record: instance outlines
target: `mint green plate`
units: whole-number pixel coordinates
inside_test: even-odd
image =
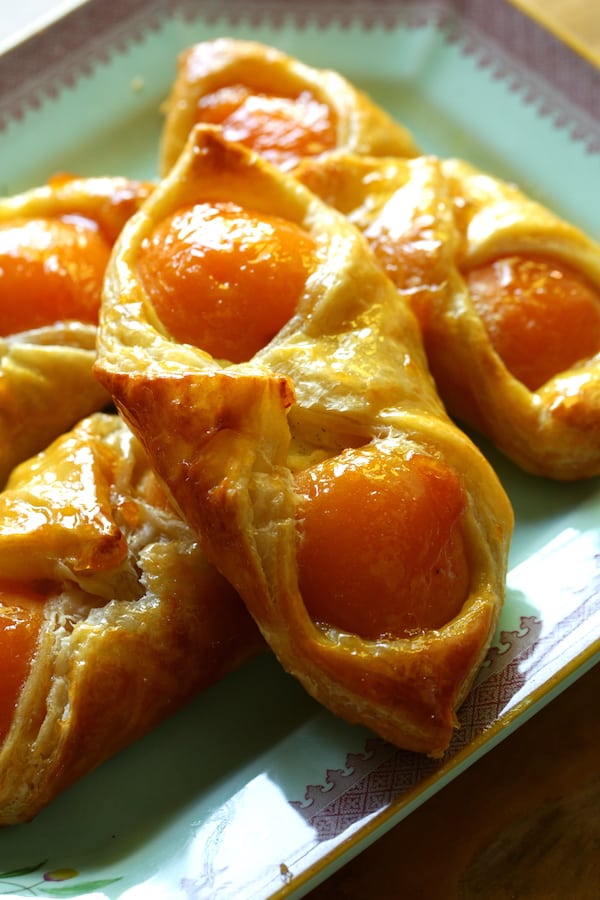
[[[600,658],[600,481],[561,486],[523,474],[485,445],[517,511],[507,600],[495,641],[477,684],[461,711],[461,727],[444,761],[435,762],[394,749],[362,729],[337,720],[311,700],[266,654],[196,699],[186,709],[71,788],[29,824],[3,830],[0,835],[0,894],[15,897],[69,897],[117,900],[182,900],[299,897],[412,811],[556,695]],[[600,125],[597,118],[599,72],[505,2],[368,2],[364,0],[297,0],[293,4],[235,0],[166,3],[161,0],[91,0],[74,13],[0,57],[0,192],[8,194],[39,184],[56,171],[155,177],[161,105],[173,77],[176,53],[195,41],[226,34],[272,43],[311,64],[338,69],[410,127],[425,151],[460,157],[511,181],[600,238],[598,212],[591,186],[600,184]]]

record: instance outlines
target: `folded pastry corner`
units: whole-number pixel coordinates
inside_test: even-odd
[[[165,116],[159,159],[161,175],[165,175],[176,161],[193,126],[199,123],[220,125],[227,139],[243,143],[283,168],[292,168],[303,157],[315,157],[337,148],[376,155],[416,156],[419,151],[410,131],[392,118],[338,72],[312,67],[276,48],[254,41],[225,37],[194,44],[180,54],[175,78],[164,106]]]
[[[454,207],[460,248],[457,258],[459,279],[443,315],[430,327],[430,362],[448,408],[493,441],[504,453],[529,472],[558,480],[568,481],[600,475],[600,246],[594,239],[516,187],[479,170],[461,160],[445,160],[442,166]],[[453,360],[448,357],[450,335],[456,350]],[[458,375],[469,358],[468,378]]]
[[[444,403],[453,416],[482,433],[518,465],[532,473],[563,481],[600,475],[600,247],[592,238],[524,194],[521,190],[456,159],[378,159],[340,153],[321,160],[304,160],[295,172],[299,180],[348,216],[367,238],[378,259],[419,318],[430,368]]]
[[[235,587],[285,669],[297,677],[308,692],[336,714],[365,725],[400,747],[435,755],[444,754],[457,723],[457,712],[489,647],[503,601],[513,511],[494,471],[473,444],[447,417],[427,367],[417,322],[353,224],[292,177],[241,145],[227,142],[218,129],[196,125],[176,165],[122,232],[108,268],[100,324],[96,373],[145,447],[156,472],[199,537],[208,558]]]
[[[141,446],[118,415],[98,412],[83,420],[38,455],[14,468],[0,501],[0,826],[29,821],[63,790],[155,726],[198,693],[264,647],[257,628],[231,586],[207,563],[192,532],[175,512],[151,470]]]
[[[113,244],[123,224],[151,190],[149,184],[118,177],[84,178],[57,176],[46,184],[0,200],[0,485],[4,484],[12,466],[36,453],[84,416],[104,407],[110,399],[90,371],[95,357],[96,327],[104,272]]]

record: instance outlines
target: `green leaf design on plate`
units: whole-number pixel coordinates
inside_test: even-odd
[[[71,884],[53,888],[47,887],[38,887],[38,890],[42,890],[45,895],[55,897],[75,897],[85,892],[92,892],[104,888],[121,880],[121,877],[107,879],[99,879],[80,882],[76,885]]]
[[[46,864],[47,860],[44,860],[39,863],[34,865],[8,871],[0,872],[0,880],[25,876],[33,873],[39,870]]]

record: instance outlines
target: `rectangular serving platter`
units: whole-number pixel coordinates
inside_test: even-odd
[[[510,495],[517,515],[505,606],[495,640],[475,687],[460,712],[461,726],[445,759],[434,761],[395,749],[363,729],[343,723],[315,704],[267,653],[197,698],[182,712],[74,786],[32,822],[0,833],[0,893],[17,898],[63,896],[112,900],[146,900],[299,898],[425,801],[600,660],[600,484],[598,478],[565,486],[524,474],[480,440]],[[599,71],[507,2],[388,2],[373,0],[297,0],[293,3],[229,0],[198,2],[122,0],[117,4],[91,0],[0,57],[0,193],[12,194],[41,183],[57,172],[155,178],[162,103],[174,76],[177,52],[195,42],[226,34],[270,43],[315,66],[337,69],[408,126],[425,152],[459,157],[508,180],[600,239],[600,225],[590,186],[600,182]]]

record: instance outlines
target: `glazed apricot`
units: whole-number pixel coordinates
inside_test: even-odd
[[[402,637],[443,626],[461,610],[469,591],[469,568],[461,523],[466,507],[466,498],[458,476],[445,463],[418,452],[398,462],[366,448],[348,451],[297,474],[299,546],[299,585],[306,608],[315,622],[370,639]]]
[[[568,369],[577,362],[592,356],[600,350],[600,294],[584,277],[566,265],[549,259],[512,256],[499,259],[467,273],[467,283],[477,311],[483,320],[494,348],[511,374],[532,390],[536,390],[554,376]]]
[[[169,334],[177,340],[195,345],[217,358],[236,363],[246,361],[269,342],[294,313],[310,273],[316,265],[315,242],[309,234],[297,225],[278,217],[256,213],[228,202],[220,203],[201,203],[179,210],[159,223],[150,237],[143,242],[138,259],[138,273],[158,317]]]
[[[92,324],[97,324],[103,279],[111,248],[94,223],[78,217],[61,219],[42,218],[18,219],[0,223],[0,335],[5,336],[67,320],[76,320]]]
[[[226,139],[244,144],[270,161],[284,169],[294,167],[302,157],[317,155],[334,147],[336,138],[332,112],[327,105],[319,101],[306,90],[295,97],[274,96],[260,93],[253,93],[243,85],[231,85],[204,96],[197,103],[196,122],[221,125]]]
[[[42,590],[38,591],[27,585],[3,582],[0,586],[0,741],[5,737],[10,727],[21,690],[29,672],[42,621],[43,603],[47,596]]]

